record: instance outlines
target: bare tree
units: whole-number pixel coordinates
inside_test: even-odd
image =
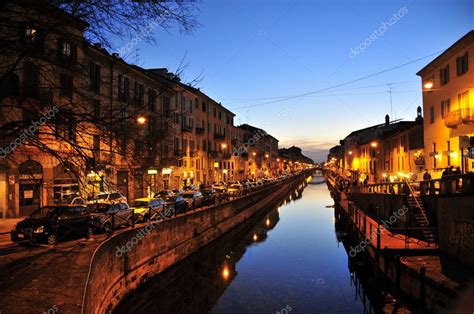
[[[197,25],[190,12],[191,3],[151,1],[137,2],[113,1],[7,1],[0,5],[0,121],[0,164],[18,165],[22,160],[16,156],[33,156],[39,154],[51,157],[71,171],[73,176],[86,181],[85,171],[112,163],[114,156],[119,156],[130,168],[157,164],[168,165],[176,162],[169,149],[173,139],[168,136],[173,130],[173,112],[168,107],[157,113],[150,110],[151,103],[144,103],[144,85],[124,86],[124,95],[117,101],[118,82],[116,76],[100,76],[96,82],[92,76],[95,58],[104,59],[103,64],[123,64],[122,75],[138,76],[155,82],[155,98],[171,97],[174,91],[172,81],[166,80],[143,69],[125,64],[118,56],[111,56],[99,45],[91,45],[83,37],[84,30],[88,39],[110,46],[110,34],[117,36],[130,35],[136,32],[153,18],[157,19],[161,27],[168,28],[174,22],[187,32]],[[137,123],[137,117],[146,117],[147,123]],[[103,101],[104,94],[111,99],[108,103]]]

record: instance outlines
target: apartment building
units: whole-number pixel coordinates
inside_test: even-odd
[[[465,172],[470,172],[474,170],[474,159],[468,157],[468,149],[473,146],[472,139],[474,135],[474,31],[470,31],[419,71],[417,75],[421,77],[423,94],[424,128],[424,142],[426,167],[439,175],[442,169],[449,166],[460,167]]]

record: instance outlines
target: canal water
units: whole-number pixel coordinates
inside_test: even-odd
[[[279,205],[265,210],[259,217],[255,217],[148,282],[121,302],[114,312],[119,313],[285,313],[365,313],[374,312],[369,301],[362,297],[360,284],[355,273],[350,271],[346,250],[336,237],[333,202],[326,184],[315,184],[323,179],[321,176],[310,177],[289,195],[283,196]]]

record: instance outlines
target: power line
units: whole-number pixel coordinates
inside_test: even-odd
[[[271,97],[247,98],[233,99],[229,99],[233,101],[231,101],[221,100],[224,102],[228,105],[229,104],[233,104],[251,102],[262,100],[267,100],[280,99],[289,97],[298,96],[299,95],[294,94],[292,95],[277,96]],[[352,90],[365,89],[369,88],[387,86],[387,84],[376,84],[378,85],[359,86],[351,88],[339,89],[331,91],[333,92],[345,91]],[[391,83],[389,84],[395,85],[399,85],[418,82],[419,81],[408,81],[404,82],[397,82]]]
[[[240,107],[234,108],[229,109],[232,110],[238,110],[255,107],[271,104],[306,96],[318,93],[354,83],[360,81],[391,71],[422,60],[432,56],[440,53],[444,51],[443,50],[428,55],[396,66],[391,68],[387,69],[368,75],[352,80],[329,87],[324,88],[309,92],[287,97],[285,98],[267,102],[263,102],[263,103]]]

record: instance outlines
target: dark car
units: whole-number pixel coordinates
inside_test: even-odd
[[[86,206],[74,205],[56,205],[54,206],[46,206],[37,210],[25,219],[18,223],[11,232],[11,240],[15,242],[23,241],[40,242],[45,242],[50,245],[54,245],[61,240],[80,237],[87,237],[93,232],[93,225],[90,213]]]
[[[184,199],[182,196],[176,195],[174,196],[169,196],[164,198],[167,208],[171,209],[171,210],[174,214],[179,213],[186,212],[188,208],[188,204]]]
[[[201,192],[203,197],[202,201],[202,205],[205,206],[209,206],[215,204],[217,200],[218,194],[216,190],[212,189],[203,189]]]
[[[134,221],[132,211],[127,203],[118,203],[114,204],[102,203],[98,203],[94,204],[90,204],[89,206],[95,229],[101,231],[106,232],[110,232],[118,227],[123,226],[133,225]]]
[[[202,192],[191,191],[190,192],[186,192],[180,195],[185,199],[185,200],[188,204],[188,208],[193,209],[197,208],[202,206],[202,203],[203,197],[201,193]]]

